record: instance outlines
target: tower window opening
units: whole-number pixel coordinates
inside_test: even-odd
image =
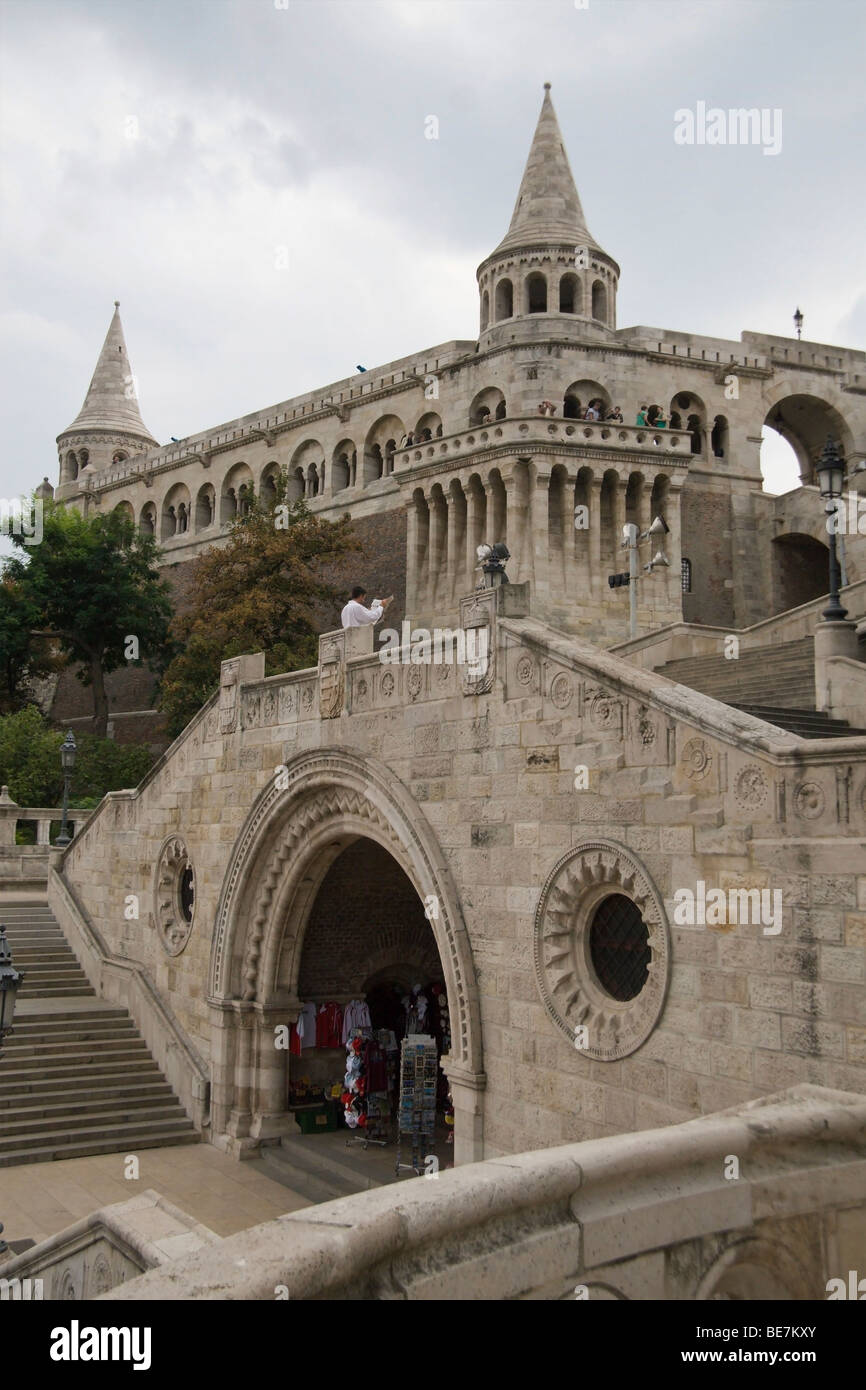
[[[635,998],[641,991],[647,979],[651,953],[648,929],[636,904],[622,894],[612,894],[601,901],[589,929],[589,953],[599,984],[613,998],[622,1002]]]

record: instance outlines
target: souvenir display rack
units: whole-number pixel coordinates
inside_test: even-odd
[[[420,1176],[424,1171],[424,1159],[434,1145],[438,1067],[437,1045],[433,1037],[425,1034],[411,1034],[402,1041],[401,1054],[397,1151],[395,1171],[399,1176],[400,1169],[410,1169]],[[404,1136],[411,1139],[412,1162],[407,1163],[400,1162]]]
[[[390,1142],[390,1101],[387,1091],[370,1092],[366,1060],[369,1048],[379,1046],[372,1042],[370,1028],[353,1028],[347,1043],[347,1068],[344,1084],[346,1089],[343,1095],[345,1117],[348,1126],[358,1130],[346,1139],[346,1147],[361,1143],[366,1150],[370,1145],[384,1146]]]

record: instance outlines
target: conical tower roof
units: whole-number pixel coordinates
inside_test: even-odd
[[[132,435],[139,439],[157,443],[144,424],[139,409],[119,311],[119,301],[115,301],[115,309],[83,406],[74,420],[64,433],[91,431],[107,431]]]
[[[589,233],[550,94],[550,83],[545,83],[542,106],[508,232],[493,254],[540,242],[568,242],[578,245],[588,245],[601,249]]]

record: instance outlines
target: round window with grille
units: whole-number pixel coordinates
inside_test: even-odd
[[[648,929],[636,904],[622,894],[612,894],[601,901],[596,910],[589,929],[589,953],[598,981],[608,994],[618,1001],[627,1001],[637,997],[646,982],[651,954]]]
[[[661,1017],[667,992],[670,969],[670,933],[664,903],[647,869],[630,849],[610,839],[593,838],[573,847],[554,865],[543,887],[536,912],[534,954],[539,991],[551,1018],[581,1056],[600,1061],[615,1061],[635,1051],[645,1042]]]

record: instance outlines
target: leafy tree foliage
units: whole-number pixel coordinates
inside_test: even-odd
[[[35,630],[42,638],[50,636],[67,660],[80,664],[79,679],[93,690],[94,734],[105,737],[108,713],[104,674],[130,663],[130,637],[137,642],[136,660],[163,657],[171,611],[168,584],[160,578],[157,570],[158,546],[153,538],[141,534],[132,519],[119,512],[84,517],[75,509],[65,509],[46,500],[43,513],[43,539],[37,546],[25,547],[23,539],[15,538],[23,554],[7,561],[3,578],[13,582],[37,624]]]
[[[51,807],[61,805],[63,780],[59,749],[66,733],[51,728],[37,708],[31,705],[15,713],[0,718],[0,784],[8,785],[11,798],[23,807]],[[93,807],[107,791],[136,786],[152,765],[154,757],[149,748],[139,745],[122,745],[84,733],[76,733],[76,742],[78,750],[72,780],[70,805],[74,807]]]
[[[358,546],[347,517],[334,524],[310,513],[302,500],[290,505],[284,501],[284,480],[279,480],[274,502],[253,499],[248,514],[234,519],[226,546],[209,548],[194,564],[190,610],[173,620],[172,635],[179,650],[164,673],[160,705],[166,715],[170,734],[177,735],[219,686],[220,662],[233,656],[264,650],[267,675],[316,665],[318,637],[322,615],[338,601],[339,593],[324,577],[325,568]]]

